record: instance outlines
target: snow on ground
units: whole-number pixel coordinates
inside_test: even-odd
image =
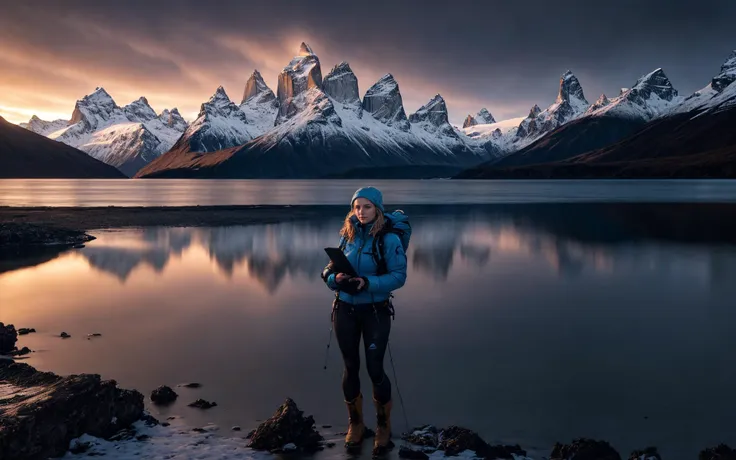
[[[76,454],[69,451],[61,458],[67,460],[87,460],[91,457],[102,456],[107,459],[123,460],[160,459],[232,460],[236,459],[257,460],[274,460],[282,457],[266,452],[256,451],[246,446],[245,432],[235,437],[229,437],[218,432],[218,427],[214,425],[206,425],[201,432],[191,430],[176,418],[170,426],[147,426],[141,420],[133,425],[136,432],[131,439],[112,441],[85,435],[70,441],[70,450],[87,443],[88,449]],[[317,453],[314,458],[344,458],[344,452],[341,447],[342,438],[326,439],[336,443],[335,447],[325,449],[324,454]],[[460,453],[456,458],[468,460],[480,458],[473,451],[467,450]],[[443,451],[427,452],[429,459],[444,459],[448,458]],[[392,452],[391,458],[397,455],[402,442],[395,438],[396,447]],[[532,460],[532,457],[514,456],[514,460]],[[413,446],[414,449],[421,450],[421,446]],[[289,445],[285,445],[283,450],[288,450]],[[371,444],[370,438],[366,443]]]
[[[108,459],[132,460],[147,459],[220,459],[224,460],[237,459],[272,459],[276,457],[269,453],[258,452],[246,447],[247,441],[244,437],[227,437],[216,434],[217,427],[213,425],[205,427],[203,432],[196,432],[183,425],[159,426],[147,427],[143,421],[135,422],[136,434],[132,439],[116,441],[108,441],[103,439],[85,435],[71,441],[70,448],[78,444],[89,443],[89,448],[83,452],[75,454],[68,452],[62,459],[88,459],[92,456],[103,456]],[[136,438],[142,435],[149,436],[141,441]]]
[[[490,136],[495,129],[500,129],[503,135],[505,135],[510,131],[515,130],[526,117],[520,117],[516,118],[505,120],[490,124],[480,124],[466,128],[459,128],[464,134],[472,139],[476,139]]]

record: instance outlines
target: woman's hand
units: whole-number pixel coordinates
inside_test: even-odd
[[[349,275],[348,275],[344,273],[337,273],[335,278],[337,283],[342,283],[349,280],[350,279]]]
[[[356,277],[354,278],[350,278],[351,283],[352,282],[356,282],[358,283],[358,287],[357,288],[358,292],[362,291],[366,286],[367,284],[367,279],[363,277]]]

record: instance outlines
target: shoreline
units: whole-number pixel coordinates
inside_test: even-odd
[[[233,226],[274,223],[325,218],[342,218],[348,213],[348,205],[216,205],[211,206],[139,206],[71,207],[22,207],[0,206],[0,223],[35,224],[81,231],[97,229],[158,226],[169,227]],[[736,203],[722,202],[570,202],[566,203],[510,203],[476,204],[385,204],[387,211],[403,209],[411,217],[429,217],[444,213],[459,215],[487,214],[505,216],[556,216],[561,219],[573,216],[582,216],[592,213],[610,215],[637,215],[644,223],[661,224],[661,220],[694,220],[704,224],[717,224],[726,232],[736,233]]]

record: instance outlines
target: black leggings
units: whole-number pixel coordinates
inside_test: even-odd
[[[388,342],[391,325],[391,316],[388,308],[384,306],[370,307],[363,306],[355,308],[348,304],[339,303],[336,308],[334,319],[334,327],[336,336],[344,361],[344,370],[342,384],[345,401],[353,401],[360,393],[360,382],[359,378],[360,360],[360,340],[362,334],[364,345],[367,370],[373,385],[373,398],[382,404],[386,403],[391,400],[391,384],[383,369],[383,362]]]

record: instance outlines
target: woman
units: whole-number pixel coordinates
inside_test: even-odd
[[[386,223],[381,192],[372,186],[357,189],[351,200],[351,208],[341,230],[340,246],[359,276],[351,277],[343,273],[333,273],[329,264],[322,273],[322,277],[329,288],[336,292],[336,299],[333,305],[333,325],[344,362],[342,388],[349,415],[349,427],[345,442],[347,448],[359,447],[363,439],[365,430],[362,407],[363,401],[359,378],[361,334],[363,338],[366,366],[372,382],[372,394],[377,416],[377,427],[374,442],[373,454],[380,454],[390,447],[391,426],[390,419],[391,407],[391,384],[383,368],[383,362],[388,342],[391,325],[392,306],[390,300],[390,293],[405,284],[407,261],[403,246],[399,236],[393,233],[380,233]],[[373,241],[375,237],[384,238],[385,269],[380,270],[373,255]]]

